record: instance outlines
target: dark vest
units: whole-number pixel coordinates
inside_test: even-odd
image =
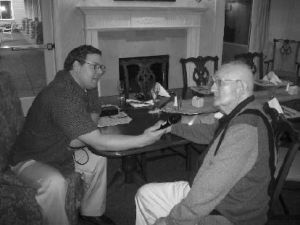
[[[235,224],[242,225],[262,225],[266,223],[267,219],[268,206],[270,198],[269,195],[269,190],[272,174],[275,170],[271,165],[274,158],[274,143],[271,130],[270,125],[262,113],[258,112],[260,115],[253,113],[247,113],[242,110],[239,114],[232,118],[223,131],[220,142],[222,142],[222,136],[226,136],[226,131],[230,126],[238,124],[247,124],[251,126],[257,127],[258,137],[258,154],[257,159],[253,167],[243,178],[239,180],[222,201],[217,205],[216,210]],[[265,128],[269,125],[268,129]]]

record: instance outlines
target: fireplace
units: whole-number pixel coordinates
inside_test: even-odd
[[[145,41],[137,40],[135,44],[127,44],[132,41],[122,40],[117,41],[121,45],[111,45],[110,49],[107,48],[107,41],[111,41],[112,33],[116,32],[116,37],[124,37],[124,33],[128,32],[131,35],[133,33],[137,34],[139,39],[141,33],[148,32],[153,32],[164,33],[176,31],[185,35],[184,40],[181,36],[178,40],[183,40],[186,42],[174,47],[167,44],[163,46],[169,46],[170,51],[163,51],[158,47],[148,47],[151,57],[157,55],[170,55],[168,65],[169,63],[168,72],[158,76],[166,76],[166,88],[176,88],[182,86],[182,73],[179,61],[179,53],[181,58],[194,57],[200,55],[200,39],[201,21],[203,13],[207,10],[207,4],[201,3],[187,4],[183,2],[169,3],[155,3],[135,2],[131,4],[127,3],[114,2],[110,3],[100,3],[103,1],[85,1],[78,6],[85,16],[85,25],[86,43],[94,46],[100,49],[104,49],[104,60],[107,65],[107,75],[103,77],[102,81],[98,88],[99,96],[114,94],[111,90],[116,90],[117,82],[120,78],[120,73],[125,74],[124,68],[117,65],[121,59],[129,59],[136,56],[141,58],[148,57],[147,50],[142,50],[140,55],[135,54],[136,46],[140,47]],[[123,51],[118,54],[106,53],[112,49],[117,49],[122,46],[130,45],[129,51]],[[136,91],[137,88],[128,83],[132,91]],[[189,86],[194,85],[191,77],[188,81]],[[192,71],[193,67],[187,68],[188,72]],[[149,40],[151,44],[158,41]],[[109,32],[109,38],[105,35]],[[144,36],[151,37],[149,34]],[[177,54],[171,54],[172,51]],[[157,51],[151,52],[155,49]]]
[[[119,80],[125,82],[126,96],[128,97],[130,93],[137,93],[142,92],[146,85],[146,88],[150,87],[156,83],[154,82],[158,82],[164,86],[164,88],[168,89],[168,82],[169,60],[169,55],[159,55],[155,56],[149,56],[121,58],[119,60]]]

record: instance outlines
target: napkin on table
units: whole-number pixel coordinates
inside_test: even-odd
[[[300,112],[292,108],[288,107],[284,105],[281,106],[277,99],[275,98],[274,98],[269,101],[268,102],[270,108],[272,108],[276,109],[279,114],[285,114],[283,115],[287,118],[299,118],[300,116]]]
[[[119,114],[108,116],[100,117],[100,118],[98,122],[98,127],[102,127],[113,126],[120,124],[126,124],[131,122],[132,118],[128,116],[125,112],[122,111],[118,113]]]
[[[134,99],[126,99],[126,102],[129,103],[132,107],[137,108],[149,106],[154,105],[153,100],[145,101],[141,101]]]
[[[263,77],[263,80],[268,81],[276,85],[281,84],[282,82],[278,77],[273,71],[270,71],[268,74]]]
[[[164,97],[170,97],[170,95],[165,89],[159,82],[156,82],[154,87],[152,88],[151,93],[153,95],[155,94],[153,90],[156,88],[159,88],[159,92],[158,95]]]
[[[283,110],[277,98],[273,97],[275,98],[273,98],[270,100],[268,102],[269,107],[272,108],[276,109],[279,114],[283,114]]]

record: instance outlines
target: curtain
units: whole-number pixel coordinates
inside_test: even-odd
[[[249,52],[266,52],[268,47],[268,33],[269,23],[270,5],[270,1],[272,0],[253,0],[252,6],[251,21],[250,35],[249,46]]]

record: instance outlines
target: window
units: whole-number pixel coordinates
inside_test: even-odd
[[[8,19],[12,19],[12,12],[11,1],[0,1],[0,19],[4,19],[2,20]]]

